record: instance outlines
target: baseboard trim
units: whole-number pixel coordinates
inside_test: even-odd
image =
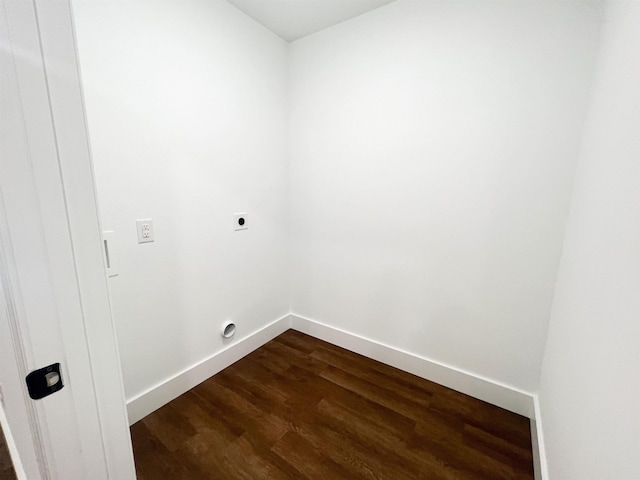
[[[534,419],[534,396],[529,393],[491,380],[440,362],[429,359],[329,325],[292,313],[291,318],[291,328],[349,350],[400,369],[513,412]]]
[[[290,328],[290,315],[286,315],[271,323],[240,340],[235,342],[219,352],[176,374],[155,386],[127,401],[127,409],[130,426],[154,411],[232,364]]]
[[[532,449],[534,464],[534,476],[535,480],[549,480],[547,465],[545,445],[542,424],[541,414],[538,395],[533,395],[534,409],[534,417],[531,421]]]
[[[535,480],[548,480],[546,459],[538,396],[431,359],[426,358],[338,328],[292,313],[276,320],[213,355],[182,371],[127,401],[127,408],[130,426],[159,408],[273,339],[290,328],[408,372],[500,407],[531,419]]]

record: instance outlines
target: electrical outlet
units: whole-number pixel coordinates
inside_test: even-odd
[[[138,237],[138,243],[154,242],[154,238],[153,223],[152,219],[143,219],[141,220],[136,220],[136,224]]]
[[[245,212],[241,212],[239,213],[234,213],[233,216],[234,225],[233,223],[234,230],[238,231],[239,230],[244,230],[248,229],[248,214]]]

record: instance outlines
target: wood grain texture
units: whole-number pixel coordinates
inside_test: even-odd
[[[142,480],[171,479],[266,479],[469,480],[488,479],[533,480],[533,468],[529,419],[518,415],[293,330],[290,330],[135,424],[131,428],[138,478]]]
[[[15,480],[17,479],[13,464],[11,457],[2,428],[0,426],[0,480]]]

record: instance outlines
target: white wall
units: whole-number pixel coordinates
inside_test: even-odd
[[[640,475],[640,196],[640,5],[636,2],[612,2],[607,12],[594,92],[584,139],[551,318],[539,394],[550,480],[638,479]]]
[[[286,193],[287,168],[286,145],[286,43],[224,1],[182,1],[74,2],[74,6],[86,104],[104,230],[114,229],[120,244],[114,253],[120,275],[109,280],[114,314],[119,339],[127,398],[131,398],[225,347],[218,330],[226,319],[237,322],[236,341],[288,312]],[[153,218],[156,238],[155,243],[137,244],[135,219]],[[232,212],[249,211],[250,229],[239,232],[232,231]]]
[[[292,312],[528,391],[537,387],[550,307],[598,38],[600,8],[585,2],[439,2],[401,0],[291,44],[290,83],[291,224],[292,228]]]

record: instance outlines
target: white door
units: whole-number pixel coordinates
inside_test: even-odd
[[[108,293],[103,263],[99,221],[77,63],[69,0],[0,0],[0,362],[0,379],[3,406],[20,458],[18,470],[24,470],[27,479],[134,479],[135,475],[115,336],[110,314]],[[24,379],[28,372],[57,362],[61,364],[64,388],[40,400],[29,399]]]

